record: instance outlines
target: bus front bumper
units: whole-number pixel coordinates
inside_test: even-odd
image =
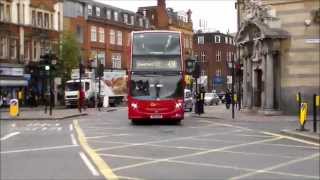
[[[178,109],[170,112],[160,113],[153,113],[145,112],[137,110],[132,110],[131,108],[128,112],[128,115],[129,119],[139,120],[139,119],[143,120],[144,119],[167,119],[180,120],[184,118],[184,110],[182,109]]]

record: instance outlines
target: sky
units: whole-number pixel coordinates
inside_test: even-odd
[[[218,30],[221,32],[226,33],[228,32],[232,33],[237,31],[237,19],[235,5],[235,0],[166,0],[166,6],[174,9],[174,11],[186,11],[191,8],[192,14],[192,18],[194,30],[199,30],[199,20],[201,19],[207,21],[207,31],[214,31]],[[97,0],[97,1],[131,11],[136,12],[138,7],[149,6],[157,6],[157,0]]]

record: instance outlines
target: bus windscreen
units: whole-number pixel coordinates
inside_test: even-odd
[[[179,55],[181,54],[180,50],[180,35],[177,33],[168,33],[157,32],[153,33],[134,33],[133,40],[133,55]]]

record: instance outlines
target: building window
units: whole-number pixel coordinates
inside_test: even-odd
[[[189,41],[190,49],[194,48],[193,47],[193,46],[192,42],[193,44],[192,39],[190,36]]]
[[[22,23],[25,24],[25,5],[23,3],[22,10]]]
[[[216,54],[216,62],[220,62],[221,60],[221,51],[219,49]]]
[[[118,12],[114,11],[114,21],[118,21]]]
[[[221,37],[218,35],[216,35],[215,38],[215,43],[220,43],[221,41]]]
[[[83,28],[79,25],[77,25],[76,28],[76,37],[79,43],[83,43]]]
[[[88,5],[88,15],[91,16],[92,16],[92,6],[90,5]]]
[[[4,4],[0,3],[0,21],[4,21]]]
[[[49,15],[51,16],[51,29],[53,29],[54,25],[54,21],[53,14]]]
[[[108,19],[110,20],[111,18],[111,10],[108,9],[106,12],[107,18]]]
[[[32,10],[32,25],[36,26],[36,14],[34,10]]]
[[[145,28],[148,29],[149,27],[149,20],[147,18],[145,21]]]
[[[128,24],[128,14],[123,14],[124,22],[126,24]]]
[[[96,42],[97,40],[97,31],[96,26],[91,26],[91,41]]]
[[[129,18],[131,18],[131,20],[130,24],[132,25],[136,24],[134,22],[134,16],[133,15]]]
[[[110,38],[110,44],[115,44],[115,38],[116,38],[115,34],[115,30],[112,29],[111,28],[109,33],[111,34],[109,34]]]
[[[139,18],[139,26],[143,27],[143,19],[141,18]]]
[[[97,61],[100,63],[105,67],[105,52],[103,51],[99,51],[97,55]]]
[[[58,12],[58,31],[62,30],[61,29],[61,19],[60,12]]]
[[[198,44],[204,44],[204,36],[198,36]]]
[[[49,15],[50,14],[46,13],[44,15],[44,24],[45,28],[49,28]]]
[[[37,12],[37,18],[38,22],[37,23],[38,27],[42,27],[43,25],[43,21],[42,12]]]
[[[221,69],[217,69],[216,72],[216,76],[219,77],[222,75]]]
[[[121,69],[121,54],[119,53],[112,53],[112,68],[115,69]]]
[[[9,50],[11,60],[12,59],[16,59],[17,55],[17,40],[15,39],[11,39],[10,41],[10,45]]]
[[[122,46],[122,31],[117,31],[117,45]]]
[[[206,71],[205,70],[201,70],[201,76],[206,76]]]
[[[35,41],[33,41],[33,59],[36,60],[37,58],[37,42]]]
[[[28,41],[25,41],[24,44],[24,58],[25,60],[29,60],[30,58],[29,45]]]
[[[8,50],[7,45],[7,38],[5,36],[1,36],[0,39],[0,57],[2,58],[6,58],[7,56],[7,48]]]
[[[6,12],[6,18],[5,16],[6,21],[10,22],[11,20],[11,6],[10,5],[6,5],[6,10],[5,14]]]
[[[200,58],[201,62],[205,62],[206,60],[206,56],[205,51],[201,51],[200,54]]]
[[[96,16],[100,17],[100,7],[96,7]]]
[[[104,28],[99,27],[99,42],[104,43],[105,41],[105,33]]]
[[[21,4],[17,3],[17,20],[19,25],[21,23],[21,19],[19,18],[21,18],[20,9],[20,5]]]

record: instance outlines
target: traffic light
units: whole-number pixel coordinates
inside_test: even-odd
[[[192,75],[195,67],[195,64],[196,60],[191,58],[190,58],[186,60],[186,64],[185,69],[187,75]]]
[[[104,65],[100,63],[99,64],[97,70],[97,75],[98,77],[102,77],[104,74]]]
[[[83,64],[81,63],[80,62],[79,67],[80,74],[85,74],[85,68]]]
[[[194,72],[193,70],[192,76],[197,79],[198,78],[200,77],[201,70],[200,63],[197,61],[195,61]]]

